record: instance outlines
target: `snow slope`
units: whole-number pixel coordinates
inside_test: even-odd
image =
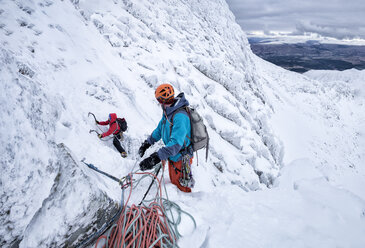
[[[208,162],[204,161],[201,151],[199,166],[192,168],[197,184],[192,194],[181,193],[166,180],[169,197],[194,216],[199,227],[193,232],[191,224],[185,220],[180,228],[185,236],[178,244],[182,247],[241,247],[313,247],[362,247],[365,243],[362,233],[365,229],[364,174],[363,98],[341,83],[320,82],[301,75],[285,71],[261,60],[252,54],[245,35],[238,26],[225,1],[146,1],[71,1],[31,0],[26,2],[16,1],[0,1],[0,16],[1,144],[1,219],[0,244],[4,246],[37,247],[55,247],[73,245],[96,226],[100,225],[96,217],[103,213],[107,219],[115,209],[111,201],[120,202],[120,190],[114,182],[91,171],[80,162],[83,157],[101,169],[121,178],[138,165],[139,159],[136,152],[140,144],[155,127],[161,115],[161,111],[153,96],[155,87],[162,82],[172,83],[178,92],[185,92],[188,100],[204,117],[211,138]],[[129,154],[128,159],[122,159],[109,140],[101,141],[88,130],[96,128],[93,118],[87,116],[90,110],[101,120],[106,120],[109,113],[114,112],[126,118],[129,125],[123,144]],[[162,143],[148,150],[149,155]]]

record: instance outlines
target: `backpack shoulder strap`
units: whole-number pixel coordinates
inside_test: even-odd
[[[190,115],[188,106],[183,106],[185,107],[182,107],[174,111],[174,113],[172,115],[170,125],[170,135],[171,135],[173,124],[173,120],[175,115],[178,113],[182,112],[181,110],[185,111],[187,114],[190,120]]]
[[[183,112],[181,110],[185,111],[187,113],[190,123],[191,123],[190,115],[190,111],[188,106],[185,106],[180,108],[176,110],[175,110],[171,118],[170,127],[170,137],[171,135],[173,125],[173,121],[175,114]],[[192,143],[192,142],[191,138],[187,135],[185,136],[190,140],[190,144],[189,147]],[[184,144],[183,146],[186,152],[187,147],[186,146],[185,140],[184,139]]]
[[[119,131],[121,131],[121,128],[118,122],[118,119],[120,119],[120,118],[116,118],[114,122],[112,122],[109,124],[110,126],[115,123],[116,123],[117,127],[116,128],[113,132],[115,132],[119,127]]]
[[[112,124],[116,123],[119,128],[119,125],[116,119],[115,121],[110,123],[109,125],[111,126]]]

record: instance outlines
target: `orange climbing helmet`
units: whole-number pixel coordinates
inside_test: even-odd
[[[174,98],[174,89],[172,85],[168,84],[161,84],[160,87],[159,85],[155,91],[155,98],[162,104],[169,104],[173,102]]]

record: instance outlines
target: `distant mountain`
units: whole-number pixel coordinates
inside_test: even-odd
[[[260,57],[270,62],[289,70],[302,73],[312,69],[317,70],[340,70],[340,71],[354,68],[361,70],[365,69],[365,46],[344,45],[338,44],[324,44],[313,41],[307,41],[306,43],[290,44],[269,44],[265,38],[260,38],[254,37],[249,39],[252,51]]]

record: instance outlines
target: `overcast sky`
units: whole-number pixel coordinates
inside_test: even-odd
[[[236,15],[236,20],[245,32],[256,31],[262,31],[268,33],[274,31],[279,31],[292,32],[295,34],[303,34],[306,32],[312,32],[327,37],[331,37],[340,39],[349,38],[358,38],[365,39],[365,0],[272,0],[226,0],[231,10]]]

